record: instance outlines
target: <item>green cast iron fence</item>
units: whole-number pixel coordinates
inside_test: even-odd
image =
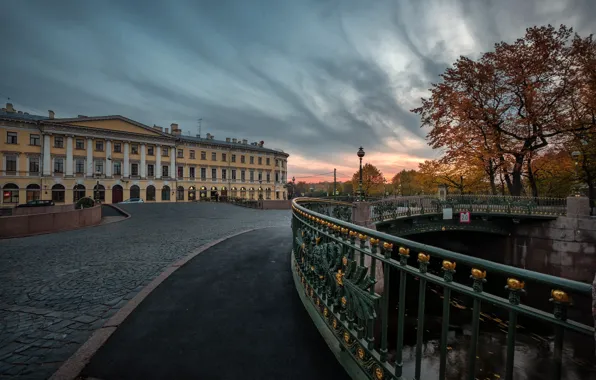
[[[552,341],[552,379],[561,379],[563,340],[566,332],[588,336],[594,335],[594,328],[569,318],[568,309],[573,306],[572,297],[590,297],[591,291],[590,285],[505,265],[425,245],[355,225],[310,209],[317,203],[311,198],[296,198],[292,204],[293,214],[292,221],[294,266],[303,288],[322,318],[334,333],[344,351],[348,352],[370,379],[404,379],[404,329],[406,313],[407,278],[418,279],[417,307],[415,358],[413,377],[420,380],[422,372],[423,341],[425,334],[425,305],[427,293],[431,286],[442,288],[442,312],[439,351],[439,379],[444,380],[447,372],[448,342],[451,306],[457,293],[472,298],[471,330],[465,379],[485,378],[478,373],[476,364],[480,321],[483,307],[490,305],[506,311],[509,320],[501,322],[507,329],[506,363],[503,378],[513,379],[518,316],[527,316],[552,327],[554,334]],[[524,304],[521,296],[526,292],[526,282],[529,290],[533,285],[549,286],[552,310],[546,311]],[[484,290],[484,284],[492,275],[507,276],[501,293],[493,294]],[[397,336],[389,337],[390,299],[397,291]],[[454,275],[457,264],[471,268],[469,284],[455,281]],[[395,344],[395,360],[390,360],[388,346],[391,339]],[[399,275],[398,289],[390,287],[391,276]],[[548,300],[549,293],[531,295]],[[430,273],[440,268],[442,275]],[[422,208],[423,201],[415,206]]]

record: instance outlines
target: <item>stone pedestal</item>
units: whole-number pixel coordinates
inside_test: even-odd
[[[582,218],[590,216],[590,209],[589,198],[585,197],[578,197],[572,196],[567,198],[566,216],[572,218]]]
[[[371,222],[370,203],[363,201],[361,202],[354,202],[352,212],[352,223],[368,228],[375,229],[375,225]]]

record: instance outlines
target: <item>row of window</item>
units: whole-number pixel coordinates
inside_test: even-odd
[[[18,136],[16,132],[7,132],[7,144],[18,144]],[[54,148],[64,148],[64,137],[60,136],[53,136]],[[30,134],[30,145],[40,146],[40,134]],[[75,150],[85,150],[85,143],[84,139],[75,139]],[[95,140],[95,151],[104,152],[104,141],[99,140]],[[113,151],[116,153],[122,153],[122,143],[118,142],[113,142]],[[139,144],[130,144],[130,153],[134,155],[139,154]],[[155,146],[147,146],[147,155],[151,156],[155,155]],[[169,147],[162,147],[162,156],[166,157],[169,156]],[[177,149],[177,158],[184,158],[184,149]],[[189,159],[196,159],[196,151],[191,149],[189,152]],[[221,153],[221,161],[227,162],[228,157],[228,153]],[[202,161],[207,159],[207,151],[200,151]],[[217,161],[217,152],[211,152],[211,161]],[[236,162],[236,154],[230,154],[230,162]],[[246,163],[246,155],[240,155],[240,163]],[[249,156],[249,164],[255,164],[255,156]],[[267,156],[265,159],[265,165],[269,166],[272,160]],[[263,157],[257,157],[258,166],[263,164]]]

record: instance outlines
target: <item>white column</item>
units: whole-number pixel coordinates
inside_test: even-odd
[[[146,177],[146,146],[145,144],[141,144],[140,147],[141,158],[140,169],[140,175],[142,179],[145,179]]]
[[[44,134],[43,149],[43,175],[48,177],[51,173],[51,169],[50,142],[50,135],[46,134],[45,136]]]
[[[161,177],[161,146],[157,145],[156,148],[156,162],[154,170],[155,177],[156,179],[160,179]]]
[[[87,176],[92,178],[93,174],[93,164],[94,166],[93,159],[93,139],[91,138],[87,138]]]
[[[131,175],[129,175],[130,171],[129,154],[129,144],[128,142],[124,142],[124,154],[123,173],[123,177],[127,178]]]
[[[106,139],[106,150],[105,171],[105,176],[109,178],[110,177],[112,176],[112,169],[111,150],[112,152],[111,145],[111,140]]]
[[[177,174],[177,170],[175,162],[176,151],[175,147],[170,147],[170,171],[169,173],[171,178],[175,178]]]
[[[73,140],[72,136],[67,136],[66,147],[66,162],[65,175],[68,176],[73,176]]]

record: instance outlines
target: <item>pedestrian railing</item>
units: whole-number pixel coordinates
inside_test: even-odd
[[[563,340],[567,333],[591,338],[586,341],[593,343],[594,328],[569,317],[574,298],[590,297],[591,291],[590,285],[501,264],[425,245],[356,225],[310,209],[317,203],[311,198],[297,198],[292,201],[293,262],[299,290],[307,295],[308,301],[333,333],[340,345],[369,377],[376,380],[409,378],[422,379],[423,344],[425,337],[425,303],[429,288],[438,289],[442,299],[442,315],[440,329],[438,379],[445,380],[448,368],[450,316],[457,295],[468,298],[471,311],[468,355],[463,373],[457,378],[466,379],[485,378],[477,369],[477,348],[483,309],[489,305],[502,311],[505,316],[500,322],[507,335],[506,360],[501,377],[505,379],[513,379],[515,360],[516,335],[519,329],[517,316],[524,316],[548,326],[552,333],[548,343],[552,353],[551,379],[561,379],[563,363]],[[406,294],[418,293],[415,349],[408,351],[413,357],[412,373],[404,373],[404,329],[406,318]],[[487,292],[484,287],[491,276],[503,278],[501,292]],[[541,309],[525,303],[523,301],[550,300],[550,310]],[[397,336],[388,336],[389,325],[395,321],[391,315],[395,311],[394,300],[397,306]],[[458,281],[455,275],[456,267],[469,269],[469,281]],[[413,279],[417,279],[418,289],[406,289]],[[536,293],[534,289],[544,287],[551,292]],[[526,291],[531,292],[531,297],[522,297]],[[589,310],[581,310],[584,316],[589,314]],[[396,275],[395,287],[390,285]],[[422,207],[426,200],[414,207]],[[410,321],[414,312],[410,309]]]
[[[318,213],[348,222],[352,222],[352,210],[354,204],[342,201],[337,201],[330,198],[301,198],[301,204],[308,209]]]
[[[530,197],[486,195],[451,195],[442,199],[436,196],[405,196],[379,200],[371,203],[370,212],[370,219],[374,222],[393,220],[399,218],[434,213],[441,213],[444,208],[451,208],[454,213],[468,211],[473,213],[502,214],[522,216],[550,216],[554,217],[565,215],[566,211],[566,198]]]

